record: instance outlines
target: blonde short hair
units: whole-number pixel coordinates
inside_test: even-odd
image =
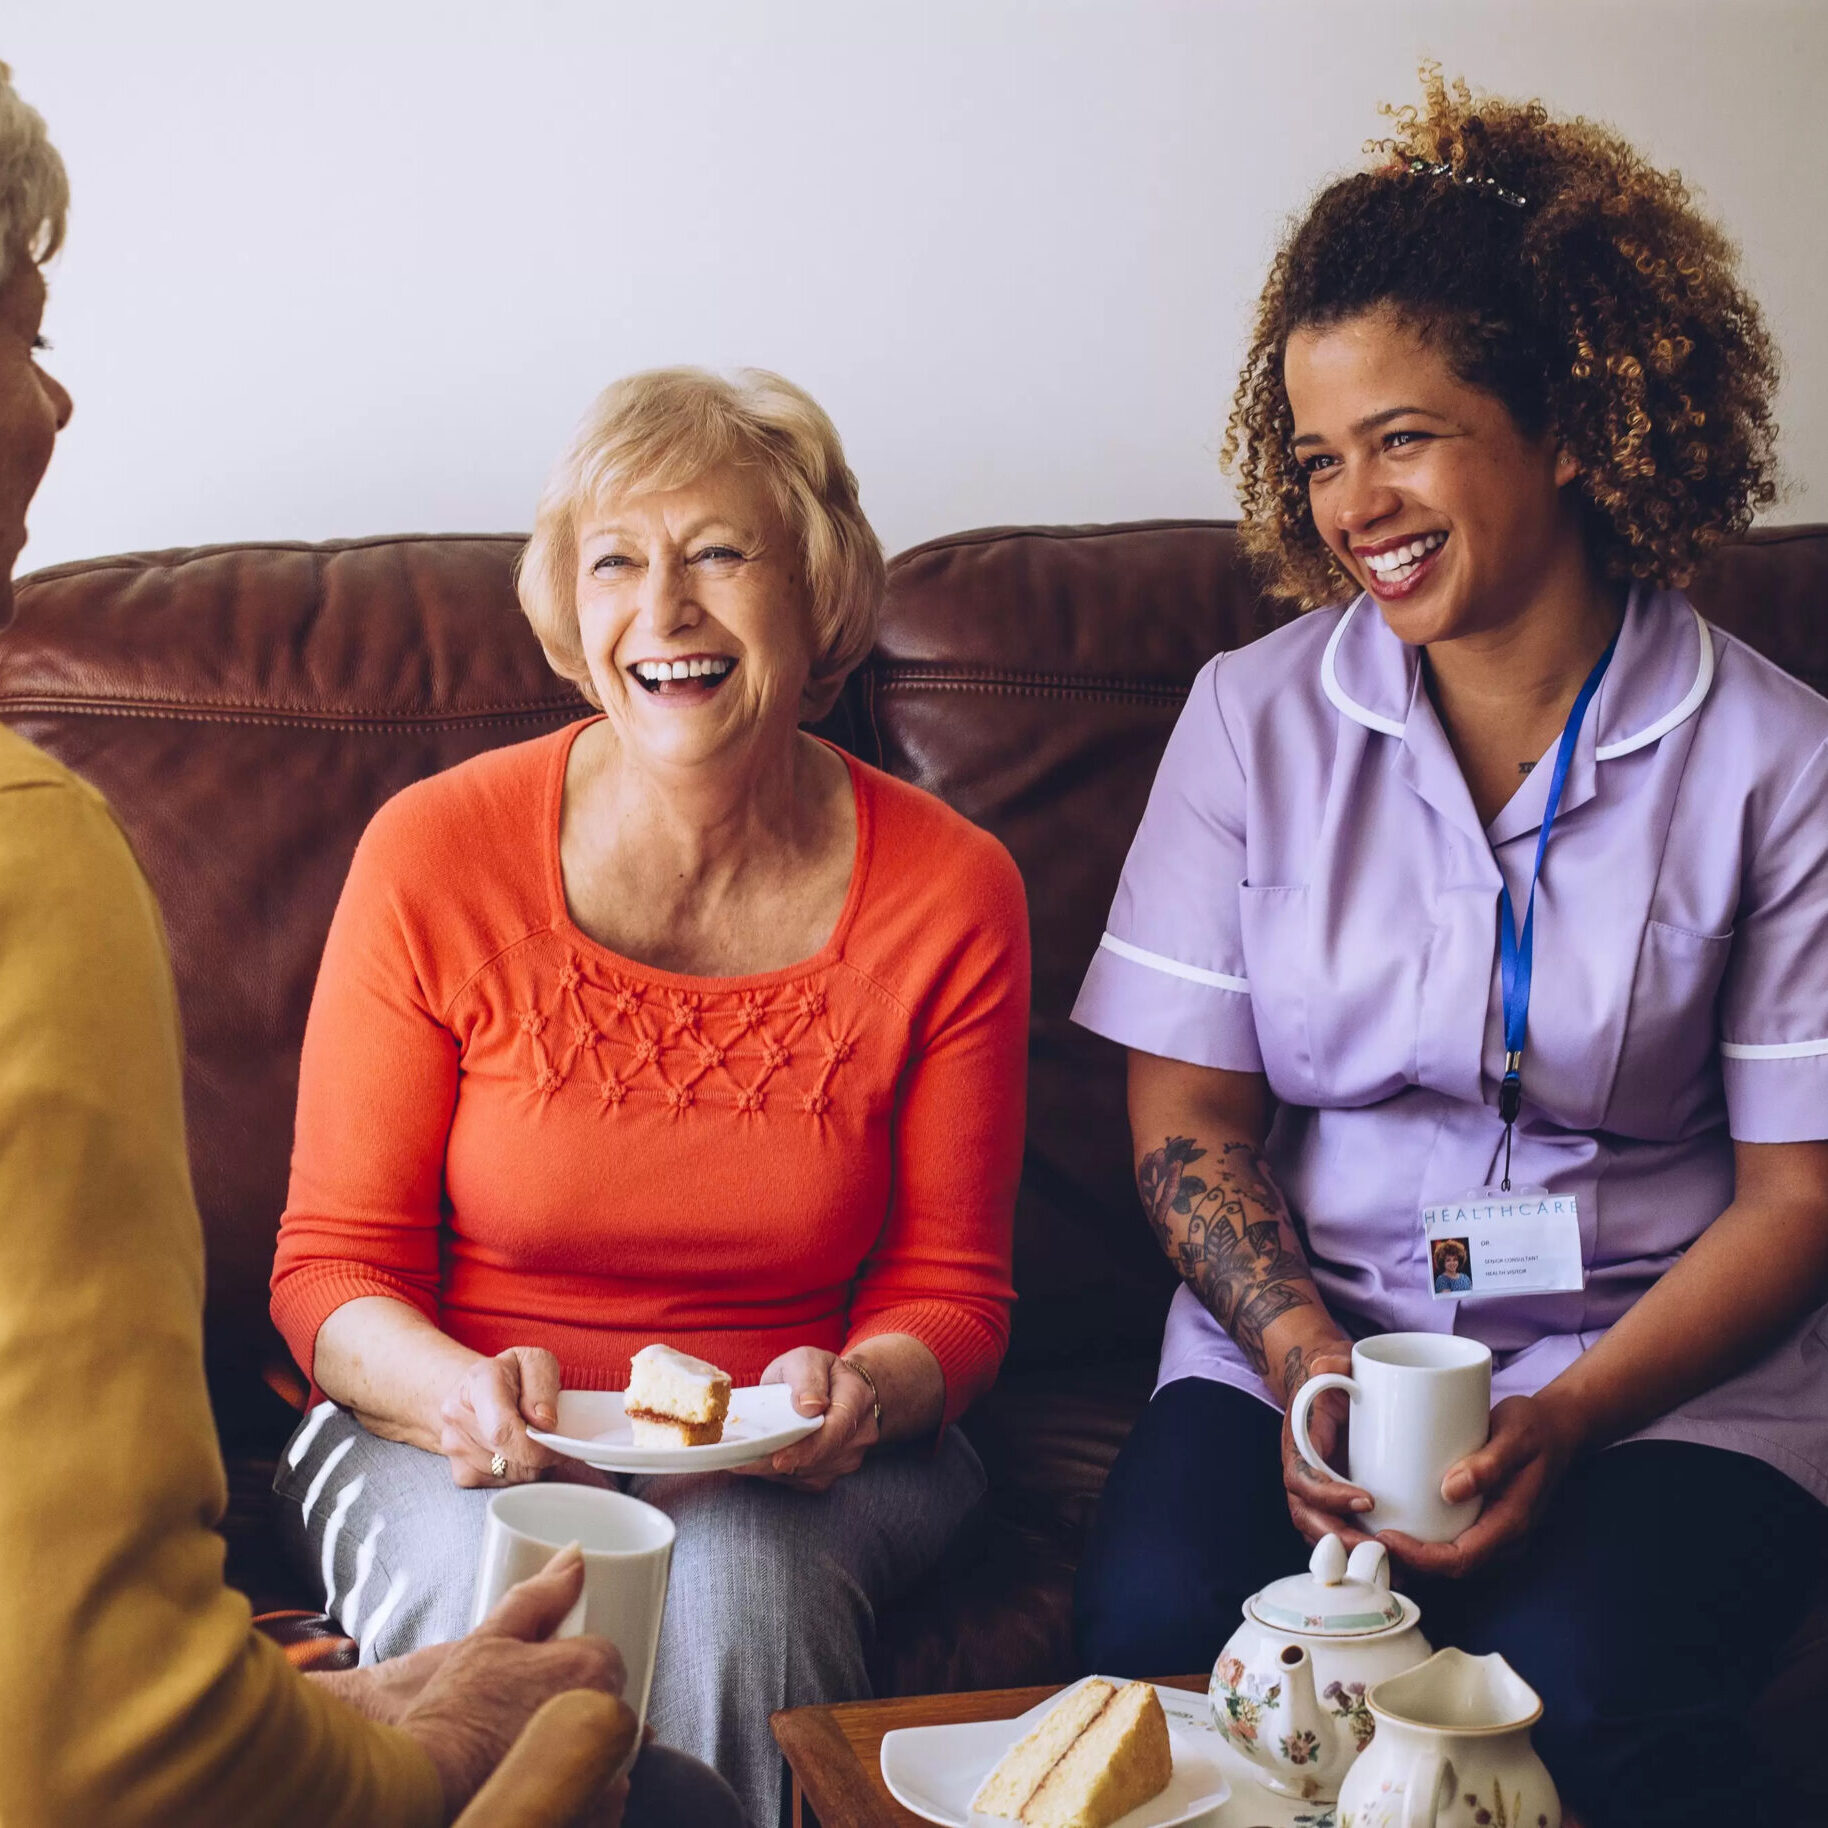
[[[0,286],[10,279],[14,261],[23,258],[41,266],[55,254],[64,240],[69,198],[68,180],[63,161],[49,140],[43,118],[21,98],[12,84],[10,67],[0,61]]]
[[[802,721],[817,721],[835,702],[844,679],[866,657],[876,637],[886,576],[881,544],[861,509],[856,481],[830,418],[807,393],[775,373],[747,368],[727,379],[696,367],[650,370],[616,381],[599,396],[548,477],[516,575],[519,600],[554,669],[597,703],[582,648],[576,602],[578,512],[616,493],[681,488],[724,463],[754,467],[769,481],[779,511],[798,541],[809,590],[815,658],[802,706]]]

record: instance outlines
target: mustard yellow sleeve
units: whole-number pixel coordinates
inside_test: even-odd
[[[9,733],[0,732],[0,1823],[125,1828],[237,1824],[239,1828],[430,1828],[445,1816],[435,1768],[407,1735],[367,1722],[301,1678],[251,1626],[247,1601],[224,1585],[219,1521],[227,1492],[202,1372],[202,1244],[185,1151],[175,999],[159,916],[145,881],[100,796]]]

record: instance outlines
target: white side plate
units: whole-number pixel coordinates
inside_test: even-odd
[[[1012,1828],[1001,1818],[972,1813],[970,1801],[1003,1754],[1072,1688],[1074,1684],[1014,1720],[905,1729],[888,1732],[881,1741],[880,1766],[887,1789],[904,1807],[943,1828]],[[1219,1741],[1206,1696],[1160,1687],[1157,1692],[1167,1718],[1174,1769],[1169,1786],[1157,1797],[1120,1818],[1120,1828],[1172,1828],[1189,1823],[1223,1803],[1231,1791],[1216,1756]]]
[[[804,1417],[794,1410],[789,1386],[783,1384],[735,1388],[721,1441],[701,1446],[636,1446],[621,1392],[563,1391],[559,1395],[557,1427],[553,1431],[529,1430],[531,1438],[552,1450],[604,1470],[635,1473],[702,1472],[749,1464],[806,1437],[823,1425],[824,1416]]]

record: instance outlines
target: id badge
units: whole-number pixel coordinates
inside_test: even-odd
[[[1424,1206],[1422,1213],[1431,1290],[1436,1299],[1520,1295],[1529,1293],[1578,1291],[1584,1289],[1584,1267],[1576,1195],[1531,1187],[1514,1188],[1508,1192],[1485,1186],[1451,1201]]]

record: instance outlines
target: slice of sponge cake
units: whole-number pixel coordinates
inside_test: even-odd
[[[1096,1677],[1070,1693],[1002,1759],[973,1799],[973,1810],[1019,1821],[1031,1828],[1105,1828],[1165,1789],[1173,1776],[1167,1722],[1152,1686],[1134,1681],[1120,1689]]]
[[[721,1439],[732,1388],[730,1376],[718,1367],[662,1344],[649,1344],[634,1355],[624,1406],[634,1444],[662,1446],[712,1444]]]
[[[1025,1805],[1063,1755],[1118,1692],[1113,1684],[1096,1677],[1080,1686],[1052,1708],[1031,1732],[1011,1747],[972,1800],[974,1811],[1019,1820]]]
[[[1172,1778],[1172,1759],[1166,1719],[1152,1685],[1132,1681],[1116,1694],[1049,1772],[1022,1811],[1020,1820],[1031,1828],[1105,1828],[1166,1788]]]

